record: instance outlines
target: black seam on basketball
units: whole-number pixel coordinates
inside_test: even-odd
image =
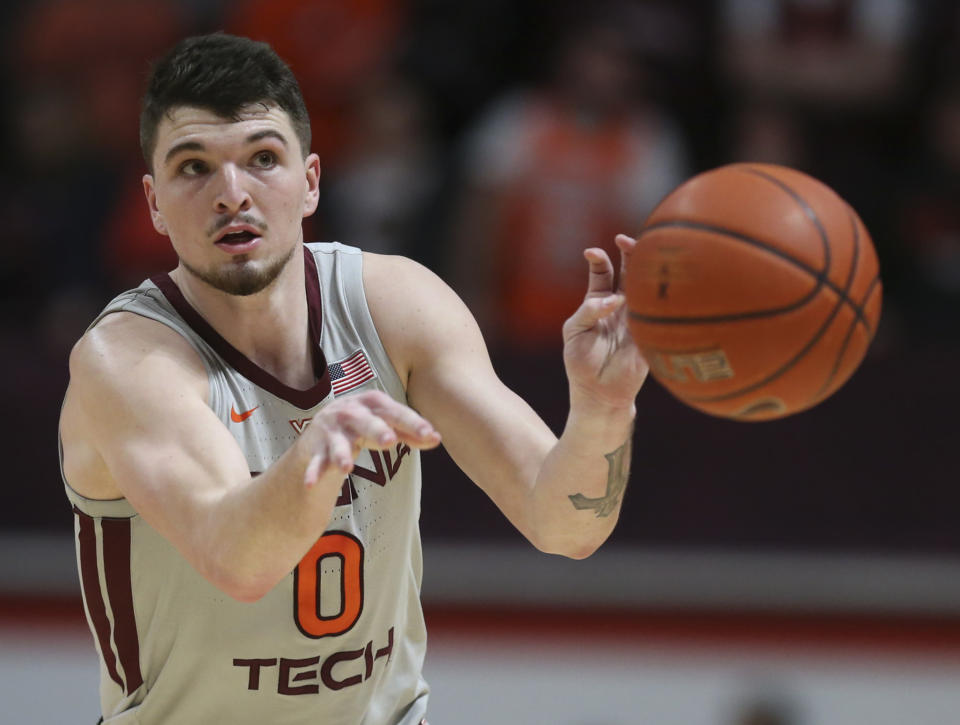
[[[863,324],[869,336],[872,337],[873,331],[866,317],[864,312],[866,301],[869,295],[870,287],[860,303],[855,302],[846,292],[850,292],[853,282],[852,278],[848,283],[845,289],[844,299],[849,305],[854,312],[856,317],[854,325],[858,321]],[[854,231],[854,257],[851,264],[851,275],[855,274],[859,264],[860,241],[859,228],[856,215],[850,206],[846,204],[846,210]],[[879,276],[871,282],[871,287],[879,280]]]
[[[762,249],[791,263],[816,279],[817,284],[810,293],[800,300],[779,308],[729,314],[697,317],[685,316],[661,316],[645,315],[634,310],[628,310],[630,317],[644,323],[655,324],[712,324],[774,316],[800,307],[811,299],[825,286],[838,295],[840,301],[849,305],[857,317],[869,330],[870,326],[865,317],[862,306],[855,302],[839,287],[812,267],[761,241],[723,227],[680,220],[659,222],[643,229],[636,239],[640,240],[648,232],[666,228],[677,228],[708,232],[734,239]]]
[[[759,381],[738,390],[715,396],[698,397],[686,396],[691,402],[718,402],[739,397],[764,386],[783,375],[795,366],[822,338],[845,303],[854,309],[855,317],[854,326],[857,319],[863,319],[862,309],[851,300],[848,293],[854,279],[859,255],[859,234],[854,217],[848,208],[848,216],[854,228],[854,253],[847,279],[845,289],[841,290],[828,279],[831,260],[829,238],[815,213],[803,199],[789,187],[775,178],[755,169],[746,166],[743,170],[769,180],[790,195],[813,221],[824,244],[825,263],[823,271],[815,275],[817,281],[816,292],[825,285],[838,296],[837,302],[821,326],[810,340],[791,358],[778,369]],[[790,261],[812,274],[815,270],[777,249],[774,253]],[[745,235],[734,235],[740,237]]]
[[[879,273],[878,273],[869,284],[862,301],[860,304],[862,308],[865,308],[874,291],[879,288],[881,280]],[[875,334],[876,330],[870,326],[869,322],[864,318],[863,323],[869,335],[871,340]]]
[[[860,236],[854,213],[847,207],[848,216],[854,228],[854,252],[844,289],[840,288],[829,279],[831,259],[829,238],[815,212],[798,193],[778,179],[754,168],[743,166],[740,170],[768,180],[793,198],[816,227],[824,246],[824,269],[819,271],[800,260],[762,241],[723,227],[682,220],[659,222],[641,230],[638,240],[649,231],[664,228],[685,228],[707,231],[752,245],[791,263],[813,277],[817,283],[812,292],[800,302],[775,310],[763,310],[729,315],[701,317],[663,317],[645,316],[628,309],[631,318],[651,324],[708,324],[771,316],[795,309],[805,304],[825,286],[837,295],[836,303],[821,326],[800,350],[778,369],[761,380],[735,391],[712,396],[682,396],[684,400],[696,403],[718,402],[736,398],[761,388],[789,371],[820,341],[844,305],[848,305],[854,313],[854,320],[843,344],[843,348],[823,389],[832,381],[857,321],[861,321],[871,338],[873,333],[864,313],[864,308],[879,280],[879,274],[871,283],[860,305],[850,298],[849,293],[854,281],[859,261]]]
[[[848,329],[833,367],[826,381],[811,399],[810,404],[813,405],[822,401],[826,396],[826,392],[833,381],[841,363],[858,321],[862,322],[868,334],[868,346],[873,337],[875,331],[871,328],[869,324],[865,319],[855,318]],[[877,289],[880,278],[878,274],[871,282],[864,296],[863,302],[864,307],[875,289]]]
[[[777,316],[797,309],[807,304],[819,291],[819,287],[814,289],[803,298],[784,307],[718,316],[700,317],[663,317],[643,315],[632,310],[627,311],[630,317],[641,322],[651,324],[677,324],[681,325],[714,324]]]
[[[842,343],[833,365],[823,384],[808,401],[808,405],[816,404],[832,383],[838,371],[843,357],[851,339],[858,320],[863,317],[856,314],[852,323],[851,323]],[[846,297],[851,289],[858,267],[860,250],[860,237],[857,222],[849,206],[847,211],[853,232],[853,252],[848,275],[844,290]],[[867,329],[869,335],[869,326]]]
[[[638,241],[648,232],[666,228],[678,228],[709,232],[735,239],[768,252],[793,264],[817,279],[817,285],[803,297],[786,305],[776,308],[729,314],[697,317],[683,316],[659,316],[645,315],[630,309],[629,314],[633,319],[652,324],[711,324],[774,316],[797,309],[805,304],[818,294],[823,285],[833,286],[828,279],[817,271],[778,249],[759,240],[723,227],[681,220],[659,222],[644,228],[638,236]]]
[[[824,322],[811,339],[790,359],[779,368],[769,375],[758,381],[738,390],[718,395],[702,397],[684,396],[686,400],[697,402],[717,402],[735,398],[753,391],[773,381],[788,371],[808,353],[823,336],[840,310],[843,304],[841,299],[834,307]]]
[[[822,337],[836,316],[842,306],[842,301],[838,301],[820,329],[815,334],[813,338],[792,358],[780,368],[767,377],[744,388],[716,396],[701,397],[683,396],[684,400],[695,402],[718,402],[734,398],[751,392],[771,382],[791,369],[799,360],[803,358]],[[878,274],[871,283],[864,297],[864,305],[877,287],[880,279]],[[856,318],[851,326],[851,332],[856,323]],[[865,325],[869,332],[869,326]]]
[[[738,169],[764,179],[773,184],[789,195],[800,207],[816,228],[823,244],[824,260],[824,268],[818,275],[818,280],[821,278],[829,284],[828,276],[831,268],[832,260],[829,239],[825,229],[816,213],[799,193],[779,179],[761,170],[751,166],[743,166]]]
[[[730,237],[764,250],[798,267],[816,279],[817,285],[810,295],[797,302],[780,308],[717,316],[695,317],[646,316],[629,310],[631,318],[650,324],[712,324],[773,316],[796,309],[817,294],[821,286],[827,286],[852,308],[856,316],[870,333],[871,329],[862,308],[847,295],[850,284],[843,291],[828,278],[832,260],[829,239],[816,213],[798,193],[778,179],[760,170],[747,165],[735,167],[740,171],[765,179],[785,192],[798,204],[817,229],[824,246],[825,263],[823,270],[818,270],[787,253],[762,241],[723,227],[679,220],[659,222],[643,229],[638,236],[639,240],[646,232],[662,228],[688,228],[711,232]],[[847,206],[848,214],[853,222],[855,244],[859,239],[859,234],[852,210]],[[855,270],[855,265],[851,265],[851,271]]]
[[[849,326],[833,366],[825,382],[815,394],[809,400],[807,404],[811,406],[823,400],[839,369],[841,362],[856,328],[857,321],[856,317]]]

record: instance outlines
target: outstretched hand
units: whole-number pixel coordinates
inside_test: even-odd
[[[583,253],[589,265],[588,289],[583,303],[563,325],[564,359],[572,394],[576,396],[586,396],[586,400],[614,407],[631,406],[648,373],[648,366],[628,331],[625,298],[622,291],[614,288],[614,266],[606,252],[598,248],[589,248]],[[627,260],[637,241],[623,234],[617,236],[615,241],[620,253],[621,270],[620,279],[623,279]]]
[[[440,444],[440,435],[429,422],[410,408],[396,401],[382,391],[369,391],[336,399],[313,418],[308,429],[315,452],[305,470],[304,483],[308,488],[314,486],[322,476],[330,474],[339,479],[352,471],[356,457],[363,448],[385,450],[401,442],[415,448],[428,449]]]

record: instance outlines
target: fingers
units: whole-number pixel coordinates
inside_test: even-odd
[[[608,294],[613,291],[614,279],[614,268],[606,252],[602,249],[593,247],[585,250],[584,255],[589,264],[588,285],[587,296],[601,295]]]
[[[635,247],[637,243],[637,240],[625,234],[618,234],[615,238],[615,242],[622,254],[629,254]]]
[[[606,294],[614,292],[615,277],[613,264],[605,251],[600,248],[593,247],[585,250],[584,255],[589,264],[589,272],[587,296]],[[635,239],[624,234],[618,234],[615,238],[615,243],[620,252],[620,272],[619,276],[621,289],[626,269],[627,260],[637,243]]]
[[[568,340],[573,336],[583,331],[592,329],[602,320],[612,315],[623,306],[625,299],[623,294],[618,293],[595,297],[588,297],[568,320],[563,324],[564,340]]]
[[[311,458],[304,472],[304,484],[307,488],[314,486],[325,473],[333,472],[339,479],[347,475],[353,470],[354,460],[359,450],[354,448],[346,436],[336,432],[332,431],[316,444],[317,451]]]
[[[618,234],[615,238],[615,243],[620,252],[620,273],[619,277],[621,290],[626,274],[626,270],[629,256],[633,251],[637,244],[637,240],[624,234]]]
[[[304,484],[310,486],[333,467],[344,476],[352,470],[355,458],[363,448],[383,450],[402,442],[413,447],[423,449],[432,448],[440,443],[440,435],[427,420],[408,407],[401,404],[382,392],[374,391],[336,400],[315,416],[304,435],[309,436],[315,452],[304,472]]]
[[[355,447],[364,448],[385,449],[400,441],[419,448],[432,448],[440,442],[440,435],[427,420],[408,407],[397,402],[384,393],[370,392],[336,401],[322,414],[333,427],[347,437]]]
[[[400,440],[420,448],[432,448],[440,443],[440,435],[426,419],[407,406],[399,403],[386,394],[375,391],[358,397],[360,403],[368,407],[369,411],[386,425],[394,435],[393,440],[384,440],[381,447],[386,447]]]

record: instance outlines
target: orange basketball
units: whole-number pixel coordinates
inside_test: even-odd
[[[674,190],[653,210],[639,234],[638,243],[627,264],[624,282],[631,333],[650,364],[652,375],[681,401],[704,412],[737,420],[756,421],[782,417],[810,408],[834,393],[856,371],[873,337],[880,316],[882,291],[877,257],[867,230],[854,210],[829,187],[802,172],[779,165],[731,164],[697,175]]]

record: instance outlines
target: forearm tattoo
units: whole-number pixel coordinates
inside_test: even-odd
[[[628,480],[631,462],[632,430],[630,435],[621,447],[610,453],[605,454],[609,468],[606,494],[602,497],[596,498],[589,498],[580,493],[568,496],[576,509],[593,509],[597,518],[610,516],[616,509],[619,504]]]

